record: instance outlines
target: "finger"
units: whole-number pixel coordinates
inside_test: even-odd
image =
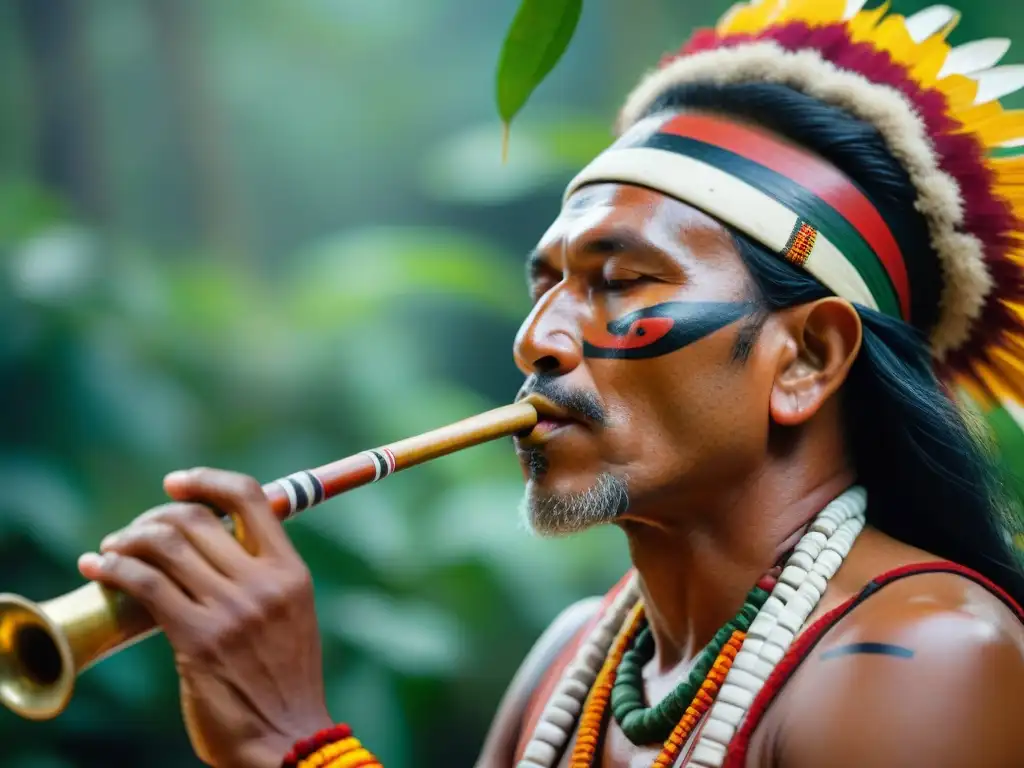
[[[205,559],[219,571],[229,577],[233,577],[243,572],[250,564],[251,558],[225,526],[223,521],[214,510],[204,505],[192,503],[169,503],[149,510],[138,518],[126,529],[110,534],[101,542],[100,551],[104,552],[111,548],[123,533],[133,526],[154,523],[170,525],[177,529]]]
[[[87,553],[80,557],[78,563],[80,571],[85,578],[99,582],[113,589],[124,593],[135,599],[165,631],[170,638],[175,632],[198,623],[196,613],[199,607],[185,595],[171,579],[156,568],[137,559],[114,553],[105,554]]]
[[[225,575],[216,569],[196,550],[188,539],[178,528],[163,522],[148,521],[131,525],[113,540],[108,542],[104,554],[112,553],[136,559],[156,568],[183,589],[196,602],[211,606],[221,601],[230,588],[230,583]],[[230,542],[237,549],[236,542]]]
[[[233,517],[236,525],[235,535],[252,554],[280,553],[289,551],[290,547],[280,522],[274,514],[260,484],[254,478],[238,473],[201,467],[172,473],[165,478],[164,485],[168,494],[177,501],[188,501],[208,504]]]

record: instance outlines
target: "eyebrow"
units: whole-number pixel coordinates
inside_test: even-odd
[[[624,251],[637,252],[662,252],[659,248],[650,241],[634,231],[625,229],[606,233],[599,237],[586,241],[581,249],[582,254],[592,256],[610,256]],[[535,248],[528,253],[526,260],[526,273],[529,278],[535,277],[544,269],[550,267],[547,254],[544,250]]]

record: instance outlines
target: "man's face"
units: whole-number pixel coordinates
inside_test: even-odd
[[[566,532],[617,519],[637,518],[668,525],[689,513],[663,503],[698,505],[705,491],[720,491],[748,476],[767,451],[768,406],[775,370],[767,356],[760,361],[754,339],[764,321],[752,301],[751,279],[727,231],[707,215],[659,193],[629,185],[605,184],[582,188],[569,201],[529,258],[528,273],[534,307],[517,334],[514,351],[517,364],[528,377],[521,392],[545,397],[558,408],[540,406],[541,420],[531,435],[516,442],[527,483],[525,509],[531,527],[542,533]]]

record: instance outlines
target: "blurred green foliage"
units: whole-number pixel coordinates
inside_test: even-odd
[[[570,51],[517,121],[507,167],[500,164],[500,127],[493,115],[493,68],[516,1],[431,0],[230,0],[11,1],[0,6],[0,279],[0,488],[0,587],[41,600],[76,587],[75,557],[162,498],[160,478],[171,469],[202,464],[236,469],[266,480],[446,423],[510,400],[521,380],[509,356],[512,338],[527,305],[520,262],[557,210],[560,188],[578,167],[608,142],[612,113],[633,79],[697,25],[713,22],[725,0],[696,8],[663,0],[588,0]],[[503,440],[434,462],[331,501],[288,527],[316,577],[332,714],[351,722],[390,768],[472,764],[497,701],[527,648],[549,620],[573,599],[605,589],[624,569],[627,558],[616,531],[598,531],[565,541],[540,542],[519,531],[516,509],[522,486],[509,444]],[[53,723],[27,723],[0,712],[0,764],[28,768],[146,764],[155,768],[195,764],[181,726],[173,667],[166,642],[155,638],[85,673],[71,708]],[[965,18],[966,35],[1024,33],[1020,18],[991,0]]]

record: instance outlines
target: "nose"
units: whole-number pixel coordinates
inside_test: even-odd
[[[564,375],[576,368],[582,361],[582,338],[578,313],[574,311],[572,298],[563,284],[548,291],[536,304],[518,331],[514,344],[514,358],[519,369],[526,375],[537,374]]]

